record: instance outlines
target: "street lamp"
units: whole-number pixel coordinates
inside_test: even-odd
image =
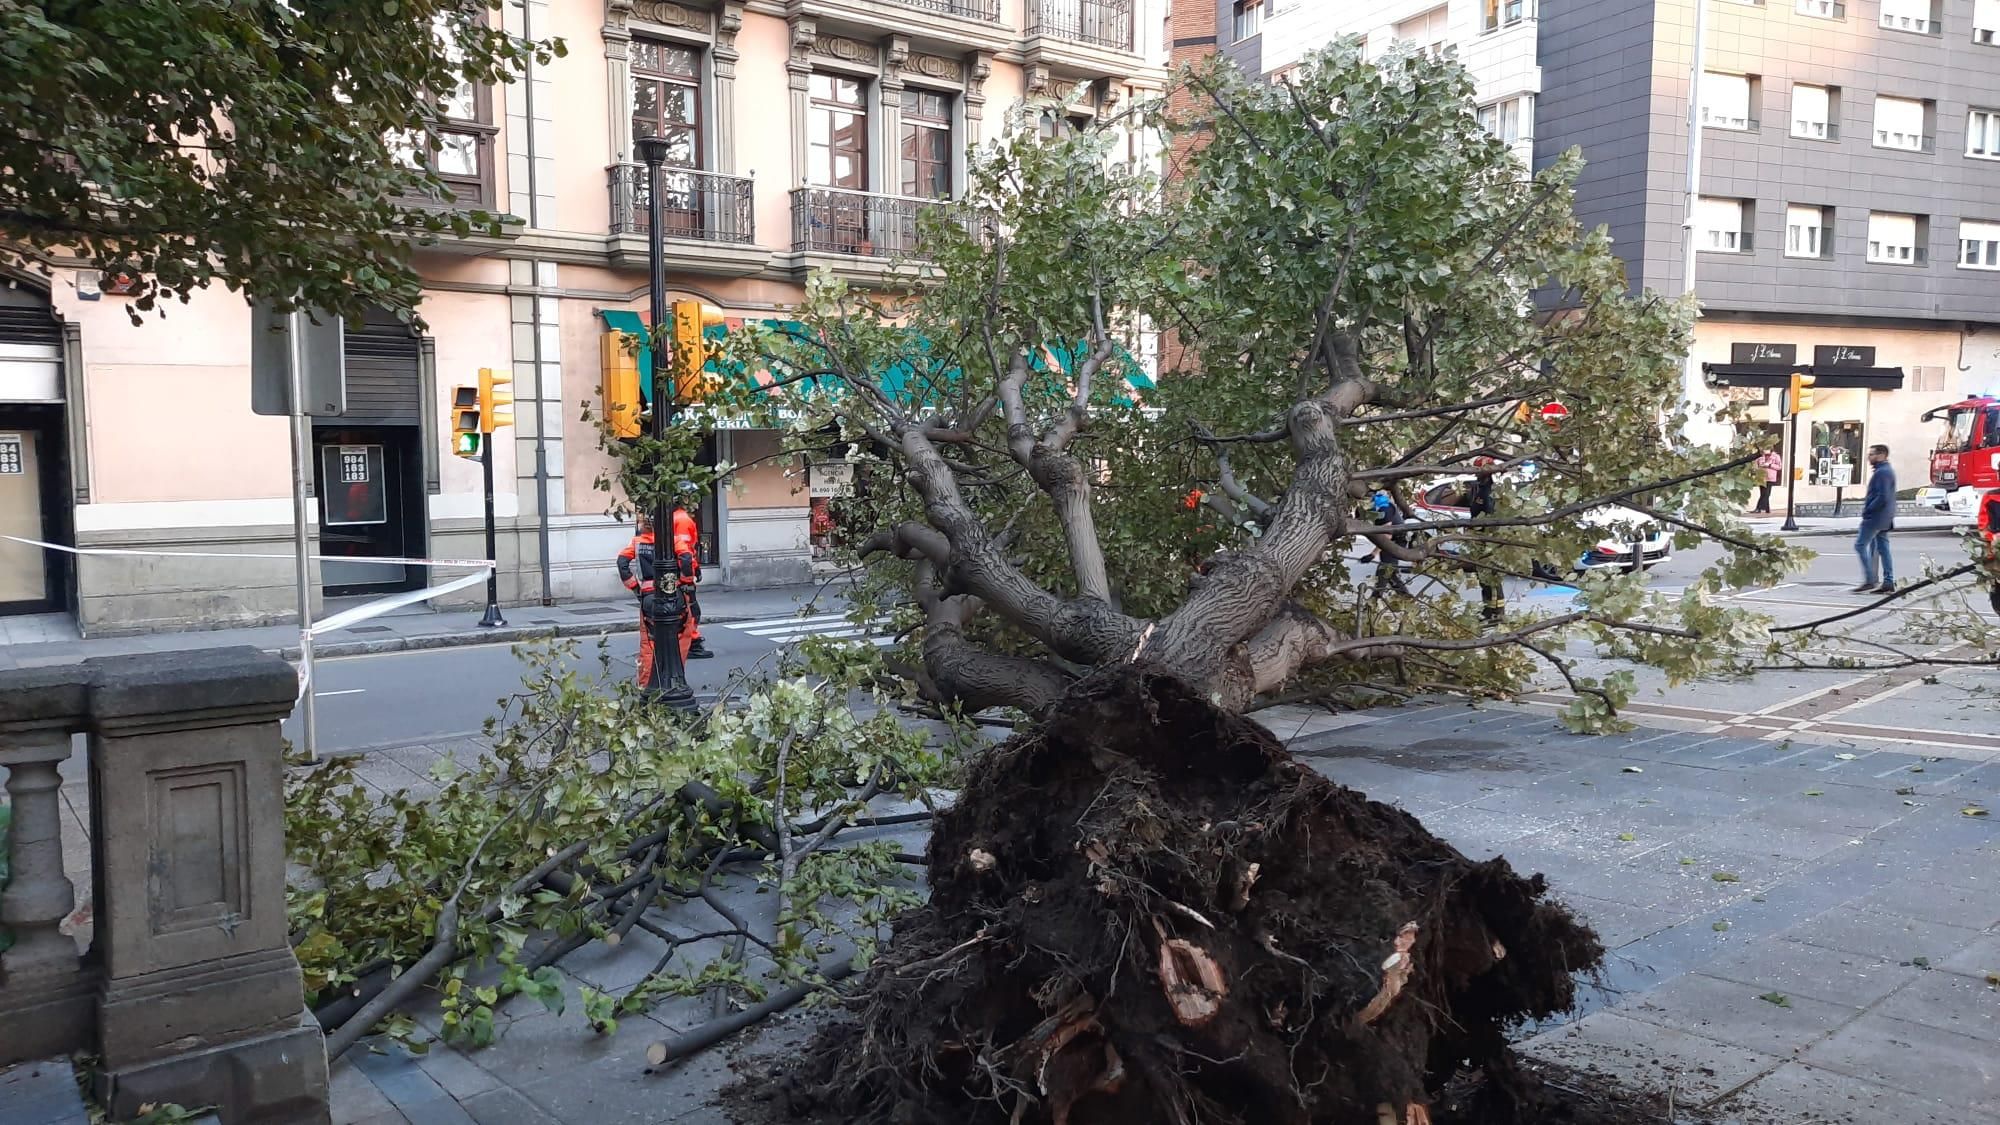
[[[646,605],[645,625],[653,639],[653,657],[646,688],[660,703],[679,711],[694,711],[697,705],[687,680],[678,640],[688,607],[680,581],[678,554],[673,548],[670,498],[663,494],[656,497],[653,514],[655,594]],[[658,136],[639,138],[635,144],[647,168],[652,399],[652,436],[663,444],[678,406],[677,392],[666,353],[671,341],[663,328],[668,322],[664,261],[664,212],[660,173],[670,151],[670,141]]]

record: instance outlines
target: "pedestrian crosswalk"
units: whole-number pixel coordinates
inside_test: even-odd
[[[786,616],[737,622],[719,623],[719,627],[737,631],[782,645],[796,643],[811,636],[859,643],[865,641],[882,648],[894,643],[894,636],[887,632],[885,623],[875,622],[866,627],[855,625],[844,613],[807,616]]]

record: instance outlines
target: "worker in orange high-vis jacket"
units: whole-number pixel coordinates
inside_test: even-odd
[[[617,566],[620,577],[626,588],[642,599],[654,592],[656,584],[655,535],[650,518],[640,517],[637,535],[617,554]],[[648,683],[651,672],[654,648],[652,631],[642,608],[640,618],[637,683],[643,687]]]
[[[700,571],[698,527],[683,502],[675,502],[672,512],[673,545],[680,580],[688,607],[683,634],[684,658],[703,659],[715,656],[704,644],[699,628],[700,609],[697,592]]]

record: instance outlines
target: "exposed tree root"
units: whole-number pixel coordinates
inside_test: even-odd
[[[905,920],[852,1004],[854,1020],[831,1028],[786,1085],[773,1120],[1020,1125],[1156,1122],[1177,1125],[1430,1125],[1437,1101],[1462,1069],[1507,1065],[1506,1028],[1571,1006],[1574,974],[1595,969],[1604,953],[1593,933],[1500,859],[1475,863],[1426,831],[1413,817],[1333,784],[1295,762],[1261,726],[1213,707],[1170,676],[1124,667],[1085,681],[1038,730],[1022,734],[977,761],[955,808],[939,813],[929,848],[932,902]]]

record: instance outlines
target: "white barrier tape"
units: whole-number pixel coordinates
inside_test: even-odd
[[[0,539],[73,555],[101,556],[260,559],[287,562],[296,561],[297,555],[241,552],[197,552],[144,550],[105,548],[81,548],[0,533]],[[494,564],[484,559],[441,559],[313,554],[307,556],[310,560],[368,564],[490,569]]]
[[[478,571],[444,584],[385,596],[313,623],[307,632],[315,636],[345,628],[398,608],[458,590],[486,580],[487,575],[483,567]]]
[[[322,561],[470,569],[474,572],[443,584],[385,596],[310,624],[301,631],[298,683],[295,705],[303,700],[312,683],[312,638],[344,629],[396,609],[456,591],[486,580],[496,564],[488,560],[429,559],[425,558],[308,555],[309,560]],[[78,556],[262,559],[296,562],[297,556],[241,552],[194,552],[75,547],[0,533],[0,541],[8,541]]]

